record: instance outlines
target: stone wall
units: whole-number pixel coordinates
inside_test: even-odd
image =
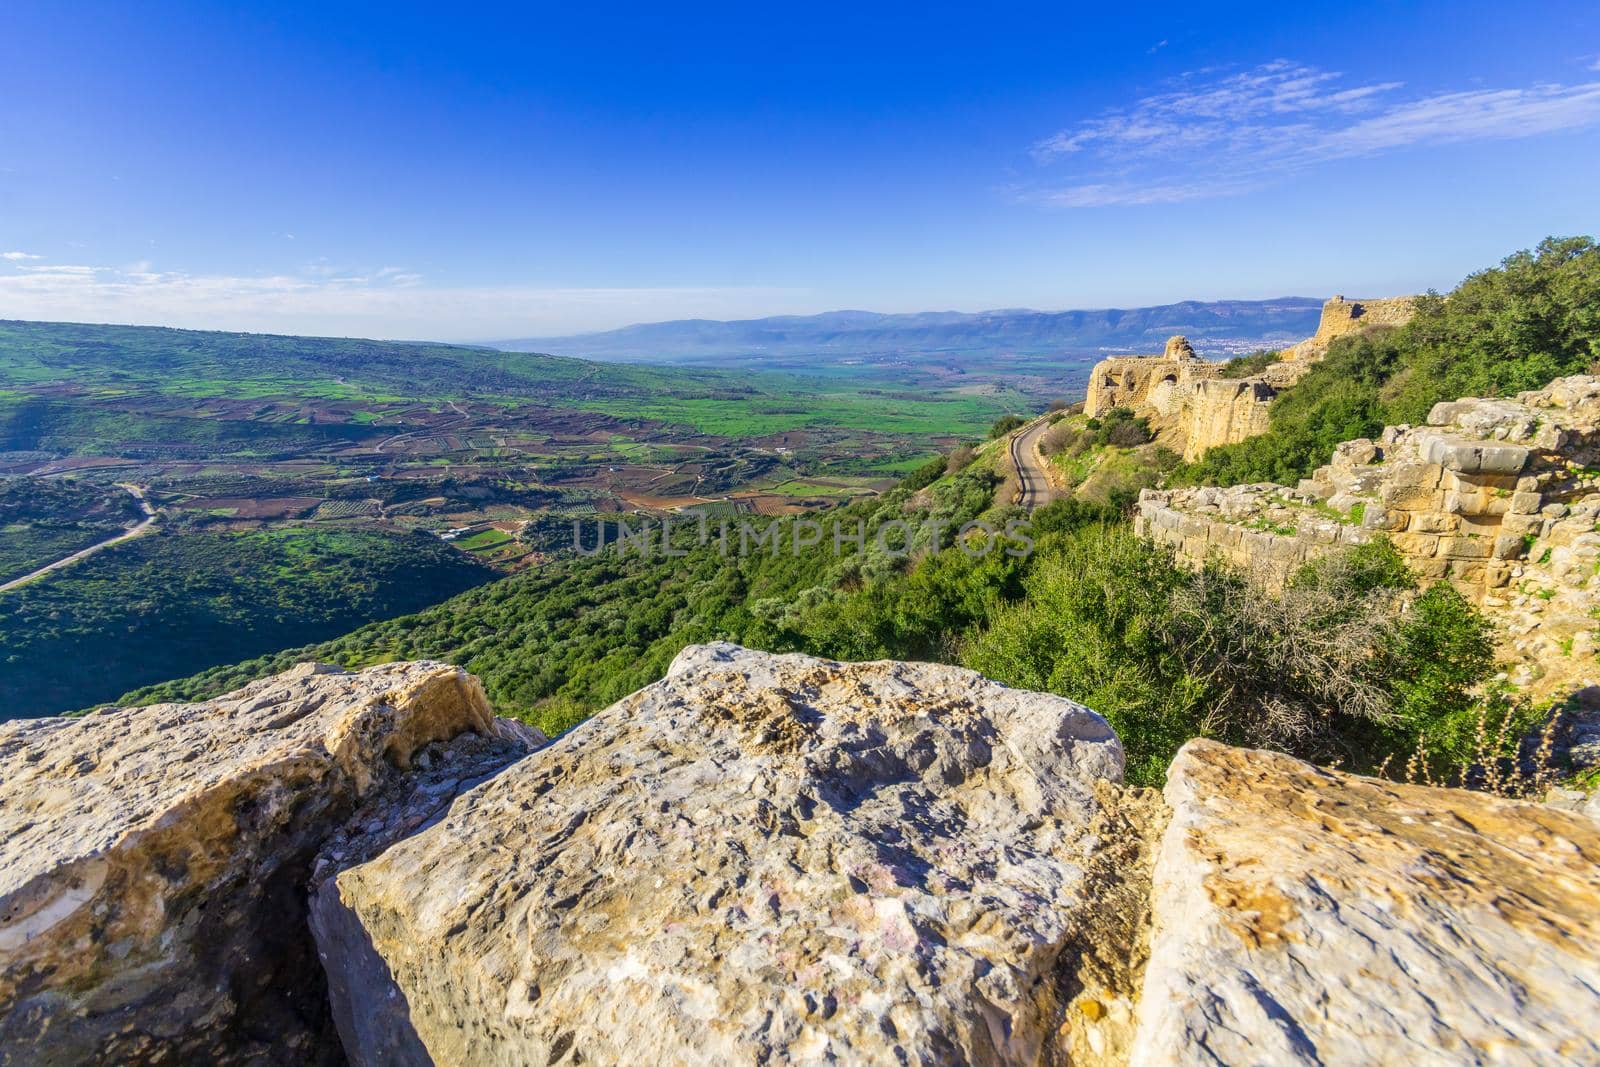
[[[1270,402],[1277,396],[1277,388],[1260,378],[1242,379],[1214,379],[1195,381],[1187,403],[1184,438],[1184,459],[1193,461],[1211,447],[1244,440],[1265,432],[1270,424],[1268,413]]]
[[[1260,374],[1242,379],[1219,379],[1220,364],[1199,360],[1185,337],[1173,336],[1162,355],[1109,357],[1096,365],[1091,374],[1084,412],[1092,417],[1123,405],[1150,419],[1158,437],[1192,461],[1214,446],[1239,442],[1263,433],[1269,426],[1268,407],[1278,392],[1296,383],[1335,339],[1374,325],[1401,325],[1415,313],[1415,297],[1356,300],[1336,296],[1325,303],[1316,335],[1283,352],[1283,358]]]
[[[1287,360],[1316,360],[1322,357],[1333,340],[1372,326],[1400,326],[1409,321],[1416,312],[1416,296],[1406,296],[1390,298],[1349,300],[1340,294],[1324,303],[1317,332],[1310,338],[1286,350],[1283,357]]]
[[[1175,411],[1175,388],[1215,374],[1216,366],[1199,359],[1186,338],[1180,335],[1168,339],[1163,355],[1110,357],[1097,363],[1091,374],[1085,406],[1085,415],[1096,417],[1116,407],[1150,408],[1160,414],[1169,414]]]
[[[1309,512],[1290,497],[1290,491],[1279,485],[1264,484],[1221,488],[1215,487],[1179,490],[1143,490],[1134,524],[1139,535],[1173,546],[1183,558],[1198,563],[1213,559],[1265,576],[1271,584],[1282,585],[1302,565],[1336,547],[1349,547],[1371,541],[1373,533],[1365,527]]]
[[[1551,679],[1542,689],[1554,690],[1558,681],[1600,680],[1593,653],[1598,641],[1595,613],[1600,606],[1600,409],[1600,377],[1574,376],[1508,400],[1467,399],[1435,406],[1425,427],[1391,426],[1377,439],[1340,444],[1331,462],[1293,488],[1271,484],[1144,492],[1136,525],[1143,534],[1171,545],[1193,562],[1213,556],[1284,579],[1298,565],[1339,545],[1358,544],[1384,533],[1423,581],[1448,580],[1501,623],[1524,682]]]

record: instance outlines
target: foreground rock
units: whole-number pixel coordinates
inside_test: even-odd
[[[434,663],[382,665],[353,675],[311,663],[212,701],[0,724],[0,1063],[171,1062],[339,1062],[341,1056],[306,923],[304,897],[313,856],[366,798],[370,819],[385,822],[370,806],[425,745],[437,750],[464,733],[482,737],[473,759],[502,766],[537,739],[493,718],[477,681],[457,668]]]
[[[1102,921],[1084,871],[1092,869],[1099,792],[1121,777],[1122,750],[1104,720],[1060,697],[1011,691],[958,668],[907,663],[840,664],[718,645],[686,649],[664,681],[640,691],[457,801],[442,822],[325,883],[314,907],[348,1052],[356,1063],[745,1063],[770,1062],[1029,1063],[1050,1052],[1069,998],[1079,991],[1078,958]]]
[[[1464,791],[1413,787],[1319,770],[1287,757],[1197,741],[1185,746],[1171,769],[1165,794],[1173,812],[1154,871],[1155,932],[1141,1001],[1134,1064],[1507,1064],[1600,1063],[1600,825],[1579,815]]]

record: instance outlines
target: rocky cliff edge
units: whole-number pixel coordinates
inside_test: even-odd
[[[1010,690],[957,667],[891,662],[848,664],[713,645],[686,649],[666,676],[551,744],[492,718],[472,678],[441,664],[396,664],[351,675],[309,665],[215,701],[0,726],[0,1062],[352,1062],[360,1064],[684,1063],[1115,1064],[1600,1062],[1600,823],[1573,811],[1337,774],[1275,754],[1192,741],[1175,760],[1164,795],[1122,787],[1119,741],[1094,712],[1056,696]]]

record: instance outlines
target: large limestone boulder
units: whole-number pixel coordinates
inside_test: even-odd
[[[1009,690],[956,667],[900,663],[843,664],[716,645],[686,649],[663,681],[638,692],[459,799],[439,823],[323,883],[313,908],[347,1050],[356,1064],[695,1063],[748,1064],[769,1062],[1032,1063],[1051,1051],[1068,1000],[1083,982],[1075,965],[1101,919],[1085,883],[1094,862],[1097,797],[1122,775],[1121,746],[1102,718],[1062,698]]]
[[[1154,932],[1132,1059],[1134,1064],[1541,1064],[1600,1063],[1600,825],[1578,814],[1471,792],[1408,786],[1321,770],[1284,756],[1196,741],[1186,745],[1171,768],[1165,794],[1173,812],[1154,869]]]
[[[341,1056],[306,920],[305,889],[317,850],[358,808],[386,791],[424,746],[445,756],[459,734],[479,737],[472,761],[502,765],[538,739],[493,717],[476,680],[455,667],[426,662],[386,665],[354,674],[310,663],[207,703],[107,710],[86,716],[0,723],[0,1064],[338,1062]]]

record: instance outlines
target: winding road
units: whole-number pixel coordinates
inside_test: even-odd
[[[1030,511],[1051,501],[1053,497],[1049,479],[1038,446],[1039,439],[1049,428],[1051,424],[1047,418],[1041,418],[1013,434],[1009,446],[1012,463],[1018,474],[1019,486],[1016,502]]]
[[[109,538],[87,547],[22,576],[0,585],[0,592],[8,591],[112,546],[138,537],[149,531],[156,522],[156,513],[147,500],[141,487],[126,483],[117,483],[118,487],[128,492],[135,498],[144,514],[144,518],[140,522]]]
[[[386,438],[374,447],[374,452],[382,454],[386,447],[397,441],[421,435],[436,435],[446,433],[459,428],[471,420],[471,413],[464,409],[456,401],[447,401],[448,405],[459,417],[456,421],[447,425],[426,426],[410,431],[401,432]]]

